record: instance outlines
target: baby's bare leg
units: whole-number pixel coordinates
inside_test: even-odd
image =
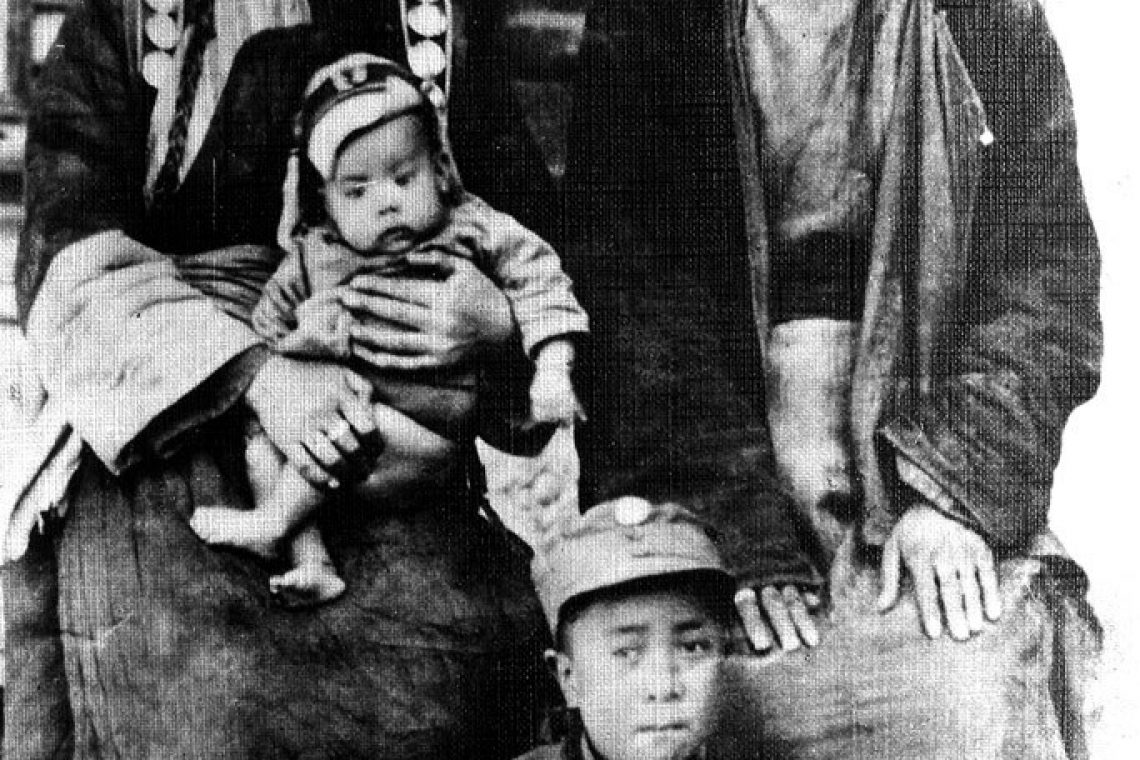
[[[290,557],[293,568],[285,574],[270,577],[270,588],[273,593],[282,595],[289,606],[303,606],[319,604],[333,600],[345,592],[346,584],[337,574],[333,563],[317,527],[310,523],[294,536],[290,545]]]
[[[280,543],[308,520],[323,500],[323,494],[302,477],[289,463],[263,433],[251,436],[247,441],[246,460],[255,505],[253,510],[242,510],[224,507],[199,507],[190,519],[191,528],[208,544],[246,550],[266,559],[276,558],[280,552]]]

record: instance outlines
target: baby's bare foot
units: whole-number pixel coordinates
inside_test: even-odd
[[[255,511],[239,510],[221,507],[202,507],[196,509],[190,520],[190,526],[200,538],[208,544],[215,546],[224,546],[248,551],[266,560],[278,558],[282,532],[271,522]]]
[[[299,607],[319,605],[333,600],[342,595],[346,588],[345,582],[337,575],[334,567],[330,564],[313,562],[300,565],[284,574],[270,578],[270,589],[272,593],[280,595],[286,606]]]

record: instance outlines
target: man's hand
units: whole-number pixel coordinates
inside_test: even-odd
[[[978,533],[944,515],[930,505],[920,504],[909,509],[897,523],[884,547],[881,572],[883,586],[878,601],[879,610],[884,613],[894,606],[900,595],[901,570],[904,564],[913,579],[918,608],[925,632],[932,638],[938,638],[942,631],[943,613],[951,636],[957,640],[965,640],[982,629],[985,617],[992,621],[1000,618],[1002,607],[992,552]]]
[[[819,596],[811,592],[802,592],[794,586],[788,585],[781,588],[774,586],[763,586],[758,596],[753,588],[744,588],[737,592],[734,599],[737,611],[749,639],[757,652],[766,653],[778,643],[784,651],[794,651],[805,645],[811,647],[819,644],[820,634],[811,614],[820,604]]]
[[[503,343],[508,340],[515,326],[504,294],[469,261],[437,251],[409,253],[405,258],[408,270],[418,276],[399,277],[364,273],[353,278],[340,299],[357,320],[351,330],[353,355],[380,369],[429,369],[454,365],[483,347]]]

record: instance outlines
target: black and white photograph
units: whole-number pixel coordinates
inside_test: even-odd
[[[1136,590],[1140,408],[1137,101],[1139,12],[1113,0],[0,0],[0,759],[16,760],[195,758],[237,760],[1117,760],[1140,747],[1140,594]]]

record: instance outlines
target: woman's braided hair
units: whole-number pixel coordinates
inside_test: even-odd
[[[210,41],[216,36],[214,0],[197,0],[187,8],[186,23],[192,27],[180,72],[173,117],[168,131],[166,156],[156,178],[153,190],[154,205],[161,205],[171,198],[178,186],[181,169],[185,158],[189,127],[201,77],[206,50]]]

